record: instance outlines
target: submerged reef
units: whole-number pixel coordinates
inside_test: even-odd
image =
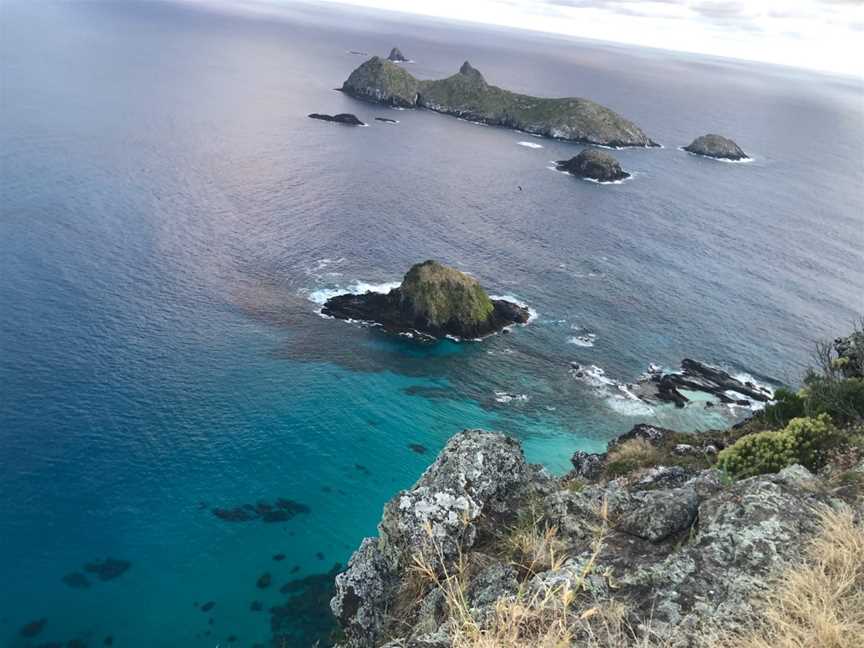
[[[306,514],[311,512],[310,508],[304,504],[287,498],[278,498],[273,504],[260,500],[254,504],[246,504],[230,508],[212,508],[212,513],[221,520],[229,522],[246,522],[256,520],[270,523],[287,521],[300,514]]]

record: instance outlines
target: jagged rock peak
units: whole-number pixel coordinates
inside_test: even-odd
[[[470,78],[478,80],[485,83],[483,75],[466,60],[460,68],[459,73]]]
[[[395,62],[407,62],[409,59],[402,54],[401,50],[397,47],[393,47],[389,53],[388,60]]]

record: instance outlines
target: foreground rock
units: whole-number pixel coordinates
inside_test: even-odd
[[[471,430],[456,435],[413,487],[400,493],[385,506],[377,537],[365,539],[337,580],[331,608],[341,626],[342,648],[450,647],[469,616],[474,630],[488,632],[514,603],[527,633],[533,622],[541,631],[565,617],[565,610],[553,605],[568,593],[572,634],[565,645],[629,645],[704,646],[707,631],[733,631],[742,627],[753,614],[753,597],[767,591],[772,575],[798,557],[801,548],[820,529],[819,510],[840,504],[842,495],[800,466],[730,484],[716,470],[701,470],[671,486],[634,478],[583,482],[576,489],[571,476],[559,480],[526,463],[518,443],[500,434]],[[604,625],[603,609],[622,610],[615,641],[594,642],[610,628]],[[447,576],[459,579],[463,608],[448,611]],[[542,558],[545,545],[521,541],[526,537],[542,538],[546,534],[558,560]],[[630,436],[660,440],[669,432],[646,427]]]
[[[420,107],[477,122],[505,127],[552,138],[617,147],[648,147],[657,145],[640,128],[608,108],[586,99],[576,98],[542,98],[519,94],[488,84],[481,73],[466,61],[457,74],[441,80],[419,80],[399,66],[385,59],[373,57],[354,70],[341,88],[344,92],[358,98],[397,107],[413,108]]]
[[[449,335],[464,339],[481,338],[516,323],[523,324],[529,320],[529,309],[505,300],[491,300],[476,280],[463,273],[431,260],[413,266],[405,276],[401,285],[386,294],[375,293],[339,295],[326,301],[321,314],[342,319],[380,323],[388,331],[400,333],[418,333],[436,338]]]
[[[354,114],[343,113],[332,115],[316,113],[308,114],[308,118],[331,122],[334,122],[346,125],[355,126],[363,126],[366,124],[360,120]]]
[[[697,138],[689,145],[683,148],[686,151],[695,154],[713,158],[737,161],[737,160],[750,159],[745,152],[732,140],[722,136],[714,134],[708,134]]]
[[[575,176],[603,183],[617,182],[630,177],[629,173],[624,172],[616,159],[607,152],[596,149],[590,148],[584,150],[574,157],[568,160],[556,162],[558,170],[565,171]]]
[[[331,603],[331,608],[347,638],[347,647],[375,647],[383,637],[389,620],[387,613],[398,597],[402,578],[408,573],[417,557],[431,561],[442,560],[451,567],[461,551],[469,550],[488,531],[474,522],[486,522],[512,510],[517,501],[533,487],[529,475],[542,479],[537,471],[526,464],[519,444],[503,435],[470,429],[454,437],[411,489],[400,493],[386,505],[376,538],[366,538],[352,557],[346,570],[336,578],[336,594]]]
[[[397,46],[391,49],[387,59],[392,62],[406,62],[410,60],[402,54],[401,50]]]

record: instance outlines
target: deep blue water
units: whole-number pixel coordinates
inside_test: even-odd
[[[633,380],[651,361],[672,367],[688,355],[769,381],[794,381],[808,361],[812,340],[842,333],[864,309],[864,89],[859,81],[741,63],[429,21],[399,24],[378,15],[293,6],[276,17],[210,12],[169,3],[4,2],[0,6],[0,550],[0,643],[14,647],[78,638],[97,646],[110,634],[117,646],[227,646],[270,641],[269,607],[286,601],[281,585],[343,564],[362,537],[373,533],[385,500],[414,481],[451,434],[471,425],[502,430],[522,438],[530,459],[564,472],[573,449],[598,449],[643,419],[690,430],[722,425],[747,413],[648,408],[571,379],[568,363],[598,364],[614,380]],[[448,76],[467,58],[493,83],[532,94],[590,96],[638,122],[664,149],[615,153],[635,178],[619,186],[597,186],[548,170],[549,161],[571,156],[581,148],[420,111],[393,111],[357,102],[333,90],[362,59],[347,50],[385,53],[395,44],[417,61],[410,71],[423,78]],[[494,294],[517,296],[539,313],[531,325],[477,344],[441,343],[430,348],[316,315],[315,299],[332,290],[397,281],[411,263],[432,257],[471,272]],[[282,497],[311,509],[281,523],[221,521],[209,510]],[[677,148],[708,131],[731,134],[756,161],[734,166],[688,156]],[[113,580],[74,590],[60,580],[86,562],[109,557],[131,561],[130,570]],[[354,129],[307,120],[310,112],[354,112],[372,126]],[[31,643],[19,636],[19,627],[43,617],[48,623]],[[597,336],[591,348],[567,341],[588,332]],[[266,591],[255,586],[264,571],[274,578]],[[398,125],[376,124],[374,116],[396,117]],[[206,614],[193,603],[216,602]]]

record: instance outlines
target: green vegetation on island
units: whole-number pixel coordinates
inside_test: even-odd
[[[419,107],[481,123],[506,127],[551,138],[616,147],[648,147],[657,145],[639,127],[608,108],[589,100],[580,98],[544,98],[515,93],[487,83],[482,74],[467,61],[462,66],[458,73],[441,80],[419,80],[398,65],[376,56],[366,61],[353,71],[342,87],[343,91],[355,97],[396,107],[412,108]]]
[[[466,339],[481,338],[516,323],[524,324],[530,319],[527,307],[502,299],[491,299],[477,281],[469,275],[431,260],[414,265],[406,274],[401,285],[386,294],[374,293],[337,295],[326,302],[321,314],[344,320],[374,322],[379,324],[387,331],[434,338],[449,336]]]

